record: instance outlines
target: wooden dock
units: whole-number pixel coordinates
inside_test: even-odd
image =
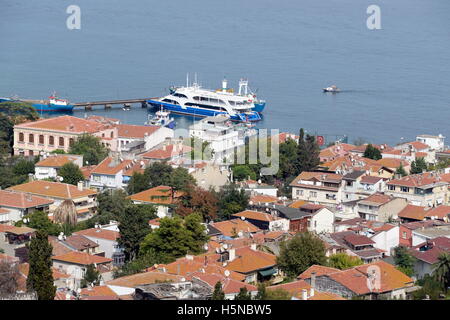
[[[114,100],[96,101],[80,102],[76,103],[72,103],[75,109],[76,108],[83,108],[86,110],[92,110],[93,106],[96,106],[103,105],[105,109],[108,109],[112,108],[112,105],[123,105],[124,108],[131,108],[131,105],[134,104],[140,103],[142,108],[144,108],[148,107],[147,100],[157,99],[155,98],[143,98],[141,99],[128,99]]]

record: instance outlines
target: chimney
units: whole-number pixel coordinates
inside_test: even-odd
[[[257,247],[256,243],[252,243],[251,246],[250,246],[253,251],[257,251]]]
[[[236,256],[235,253],[235,249],[233,248],[234,249],[230,249],[229,252],[229,260],[230,262],[234,260]]]
[[[83,191],[83,183],[84,185],[83,181],[79,181],[77,185],[77,187],[79,191]]]
[[[188,255],[188,254],[184,257],[188,260],[193,260],[193,256],[192,255]]]
[[[31,173],[28,174],[29,182],[35,181],[34,180],[34,175]]]
[[[177,264],[177,275],[180,275],[180,264]]]
[[[317,273],[313,272],[311,274],[311,285],[312,289],[315,289],[316,283],[316,274]]]
[[[302,289],[302,300],[308,300],[307,291],[306,289]]]

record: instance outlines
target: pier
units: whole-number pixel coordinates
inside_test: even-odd
[[[109,109],[112,108],[112,105],[123,105],[124,108],[131,108],[131,105],[136,103],[140,103],[142,108],[146,108],[148,107],[147,100],[155,99],[157,98],[144,98],[140,99],[128,99],[100,101],[94,101],[84,102],[72,103],[75,109],[76,108],[83,108],[86,110],[92,110],[93,106],[98,106],[103,105],[105,109]]]

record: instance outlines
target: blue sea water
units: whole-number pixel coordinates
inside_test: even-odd
[[[321,134],[332,140],[335,135],[348,134],[350,142],[360,137],[375,143],[398,143],[401,137],[413,140],[418,133],[441,134],[450,137],[450,0],[226,0],[174,0],[170,1],[114,0],[0,0],[1,17],[0,22],[0,96],[18,95],[23,98],[45,98],[53,91],[74,102],[94,100],[151,97],[165,95],[170,85],[184,85],[187,72],[197,72],[199,81],[205,87],[217,89],[224,75],[235,89],[240,77],[248,77],[251,86],[267,103],[264,118],[257,127],[296,132],[303,126],[308,132]],[[119,118],[125,123],[143,124],[148,112],[138,106],[128,111],[99,109],[87,113]],[[369,30],[366,25],[367,6],[377,4],[381,10],[381,30]],[[78,5],[81,10],[81,30],[69,30],[66,26],[68,5]],[[324,94],[321,89],[331,84],[335,84],[344,91],[336,95]],[[188,117],[177,117],[178,126],[187,126],[193,119]],[[84,117],[85,110],[74,111],[75,116]]]

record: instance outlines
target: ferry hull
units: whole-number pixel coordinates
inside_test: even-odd
[[[147,103],[153,107],[158,109],[162,107],[163,108],[177,114],[191,115],[197,117],[203,117],[214,116],[222,114],[227,114],[227,112],[210,110],[201,108],[183,107],[179,105],[172,104],[155,100],[148,100]],[[241,122],[245,122],[249,121],[251,122],[260,121],[261,119],[258,113],[255,112],[250,115],[241,114],[237,114],[232,116],[230,114],[230,120],[235,121]]]
[[[69,112],[73,111],[74,106],[72,105],[63,105],[45,104],[36,103],[31,105],[38,111],[53,112]]]
[[[262,113],[264,109],[266,104],[265,102],[260,102],[262,103],[254,103],[254,106],[253,111],[255,111],[259,113]]]

